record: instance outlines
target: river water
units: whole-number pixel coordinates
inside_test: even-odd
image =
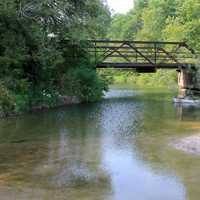
[[[169,144],[178,138],[200,132],[200,108],[175,106],[171,101],[174,94],[166,91],[156,90],[135,90],[128,88],[113,88],[105,95],[105,99],[100,103],[76,105],[52,110],[46,112],[29,114],[15,118],[0,120],[0,200],[200,200],[200,157],[187,154],[171,148]]]

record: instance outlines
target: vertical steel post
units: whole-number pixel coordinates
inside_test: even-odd
[[[157,63],[157,46],[155,42],[154,47],[154,60],[156,66]]]
[[[94,43],[95,47],[95,66],[97,63],[97,53],[96,42]]]

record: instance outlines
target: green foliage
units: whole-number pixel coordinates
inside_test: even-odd
[[[15,97],[15,106],[16,104],[15,108],[15,112],[19,113],[20,112],[24,112],[29,110],[30,109],[29,105],[30,106],[29,104],[30,100],[29,95],[23,94],[16,94]]]
[[[59,94],[63,92],[63,77],[75,69],[75,73],[77,68],[88,71],[87,67],[90,63],[91,57],[84,49],[85,44],[82,40],[98,37],[104,37],[107,32],[107,28],[110,22],[110,12],[106,5],[100,0],[46,0],[21,0],[17,1],[7,0],[1,0],[0,7],[0,82],[2,82],[8,92],[0,93],[0,103],[1,109],[9,110],[22,111],[28,110],[32,107],[39,105],[46,105],[50,107],[56,104]],[[89,97],[96,91],[91,91],[84,89],[84,78],[81,84],[77,84],[77,90],[81,90],[83,100],[85,95]],[[92,84],[97,84],[90,88],[90,90],[98,90],[103,89],[101,80],[95,81],[93,80]],[[74,81],[79,81],[78,76],[74,76]],[[76,95],[75,91],[71,90],[71,95]],[[16,104],[14,109],[12,102],[13,100]],[[6,98],[11,104],[6,104]],[[86,93],[90,91],[90,96]],[[12,101],[10,93],[13,97]]]
[[[80,67],[78,68],[69,70],[65,78],[65,90],[63,90],[68,92],[67,94],[72,96],[74,95],[80,99],[82,101],[87,102],[91,102],[99,100],[102,96],[103,95],[103,91],[107,89],[107,86],[104,81],[101,80],[97,74],[94,69],[82,67]]]
[[[193,48],[198,51],[200,51],[200,7],[200,0],[134,0],[134,7],[131,11],[126,14],[122,15],[115,15],[112,20],[110,30],[108,37],[114,39],[146,40],[165,41],[185,41]],[[139,76],[133,73],[132,76],[132,82],[142,85],[152,85],[161,86],[171,84],[175,86],[177,85],[177,76],[176,72],[160,71],[154,75],[142,74]],[[117,76],[116,81],[121,81],[128,78],[121,78],[127,75],[126,73],[122,73],[123,75],[118,76],[116,70],[113,75]],[[166,84],[164,80],[167,80]]]
[[[151,74],[140,74],[134,71],[130,70],[124,71],[126,70],[121,70],[115,71],[117,70],[102,71],[102,69],[100,73],[101,73],[109,79],[111,84],[126,84],[133,85],[137,87],[153,87],[160,88],[158,87],[164,88],[168,88],[173,90],[177,88],[177,72],[172,70],[159,70],[155,73]]]
[[[169,17],[168,17],[166,21],[166,25],[163,30],[163,38],[169,38],[172,40],[185,41],[195,49],[200,51],[200,41],[199,37],[200,31],[200,20],[199,22],[200,14],[199,10],[200,8],[200,2],[197,0],[188,0],[180,1],[182,0],[177,0],[176,13],[174,17],[173,18]]]
[[[1,93],[0,98],[0,115],[6,115],[11,112],[13,112],[15,108],[15,102],[13,97],[7,89],[1,84],[0,85],[0,95]]]

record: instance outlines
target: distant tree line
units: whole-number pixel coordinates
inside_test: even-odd
[[[198,51],[200,50],[200,1],[198,0],[134,0],[134,8],[126,14],[117,14],[113,17],[110,28],[109,32],[108,37],[114,39],[142,40],[163,41],[185,41],[193,48]],[[158,74],[143,75],[136,74],[131,73],[132,79],[134,79],[136,83],[153,85],[170,85],[169,84],[176,85],[177,77],[177,73],[174,71],[168,71],[159,71]]]

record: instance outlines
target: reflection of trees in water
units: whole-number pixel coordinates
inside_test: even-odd
[[[127,144],[129,136],[137,133],[140,125],[140,107],[136,106],[131,100],[122,101],[114,103],[112,102],[104,102],[101,104],[73,106],[69,108],[51,111],[47,113],[29,115],[25,118],[21,118],[11,120],[10,125],[6,125],[4,128],[7,132],[5,140],[8,144],[11,141],[18,141],[26,139],[26,143],[18,143],[15,151],[21,151],[16,156],[16,163],[12,161],[12,168],[13,172],[10,176],[10,181],[13,185],[13,190],[16,185],[16,182],[21,183],[21,187],[25,193],[25,187],[31,186],[35,188],[33,196],[38,193],[40,187],[47,190],[47,196],[54,195],[47,189],[50,188],[55,192],[64,188],[66,189],[60,193],[73,200],[81,195],[81,199],[87,196],[87,199],[103,199],[105,195],[109,194],[111,189],[110,178],[102,166],[102,146],[104,142],[102,139],[102,134],[113,134],[116,144],[125,136],[127,136]],[[34,162],[30,163],[28,168],[21,165],[28,160],[33,160]],[[20,169],[18,175],[13,179],[16,169]],[[5,152],[9,145],[2,147],[2,152]],[[8,155],[9,160],[13,160],[14,155]],[[40,197],[46,196],[41,193]],[[7,130],[9,126],[12,130]],[[26,150],[23,146],[27,145]],[[21,193],[17,196],[20,198]],[[22,159],[18,159],[21,155]]]
[[[57,144],[55,146],[54,144],[49,146],[50,154],[49,153],[48,165],[50,165],[52,161],[60,160],[63,161],[63,164],[59,166],[58,173],[54,176],[52,180],[58,183],[58,185],[72,184],[73,185],[80,184],[84,183],[84,185],[91,184],[97,184],[101,181],[106,181],[107,178],[101,168],[101,149],[99,141],[99,137],[100,137],[98,128],[96,125],[97,123],[95,118],[90,118],[90,114],[93,115],[93,113],[87,112],[82,112],[77,115],[70,117],[74,118],[73,123],[68,125],[60,130],[59,137]]]
[[[86,196],[93,199],[97,196],[102,196],[110,192],[110,184],[109,177],[101,167],[101,157],[100,138],[98,126],[98,106],[93,108],[88,109],[80,106],[81,107],[74,107],[64,110],[57,110],[47,113],[30,115],[25,118],[12,119],[9,123],[1,126],[1,137],[6,136],[4,143],[0,144],[0,176],[4,178],[2,184],[11,184],[13,189],[10,195],[17,187],[21,188],[21,192],[14,191],[15,199],[23,199],[22,197],[27,191],[29,194],[29,199],[44,199],[55,195],[47,188],[51,188],[56,193],[60,192],[56,199],[70,199],[77,199],[82,194],[82,200]],[[33,188],[32,192],[27,190],[29,187]],[[0,194],[4,192],[0,190]],[[84,191],[88,191],[87,195]]]
[[[188,123],[188,122],[199,123],[200,115],[199,108],[193,107],[173,107],[171,103],[163,101],[157,101],[152,102],[145,102],[144,105],[143,120],[144,118],[142,129],[139,135],[134,138],[133,142],[132,147],[138,156],[140,158],[156,173],[162,173],[171,176],[176,176],[178,180],[182,180],[187,192],[188,199],[194,200],[198,200],[199,198],[200,173],[199,169],[200,163],[200,159],[196,157],[190,156],[172,149],[168,145],[173,138],[180,137],[190,130],[185,128],[186,123],[189,129]]]
[[[169,132],[169,129],[172,129],[178,125],[177,123],[173,123],[173,122],[177,121],[175,112],[171,102],[170,102],[163,100],[164,101],[146,102],[144,105],[144,111],[143,116],[144,120],[143,125],[143,133],[151,134],[155,134],[156,135],[161,133],[162,134],[166,134],[166,131],[167,132]],[[168,130],[166,129],[167,126]],[[167,133],[167,134],[169,134],[171,133]]]
[[[156,131],[160,130],[166,123],[163,118],[167,119],[167,123],[169,123],[174,113],[169,110],[169,103],[159,102],[136,102],[130,99],[126,100],[122,99],[117,101],[111,100],[112,104],[104,104],[105,108],[102,113],[102,121],[101,129],[103,141],[105,148],[105,159],[109,169],[114,175],[111,177],[113,188],[116,194],[116,199],[120,199],[119,196],[123,198],[121,195],[127,195],[129,200],[131,195],[136,195],[138,199],[147,197],[149,194],[149,200],[154,194],[154,197],[167,195],[166,191],[173,190],[168,196],[178,195],[178,199],[185,195],[180,192],[175,190],[180,186],[182,190],[183,187],[179,180],[177,185],[175,179],[167,181],[159,173],[160,170],[156,169],[153,173],[140,159],[142,156],[143,151],[138,148],[137,143],[138,137],[143,140],[147,139],[149,134],[149,139],[153,140],[152,137],[156,137],[156,134],[153,129],[159,122],[160,125]],[[158,191],[149,189],[160,185],[168,187],[160,191]],[[125,191],[129,194],[124,194],[123,191],[124,187],[130,188]],[[155,144],[152,148],[158,148]],[[128,177],[126,181],[124,181],[124,177]],[[144,132],[149,129],[149,133]],[[152,155],[152,159],[157,155]],[[167,184],[171,182],[169,188]],[[165,107],[161,107],[163,103]],[[115,172],[119,174],[115,176]]]
[[[176,110],[177,116],[180,120],[185,121],[195,121],[199,122],[200,120],[200,108],[199,106],[191,105],[187,105],[175,104],[174,106]]]
[[[0,189],[0,195],[3,194],[9,195],[14,191],[17,200],[30,199],[30,200],[59,199],[68,199],[72,200],[79,199],[105,199],[110,192],[111,188],[111,179],[102,166],[102,159],[105,148],[115,147],[117,149],[124,148],[135,153],[140,157],[150,166],[155,173],[159,172],[175,174],[183,180],[188,191],[188,195],[192,200],[196,200],[195,198],[198,193],[199,179],[199,160],[191,157],[180,154],[175,151],[169,149],[166,144],[167,139],[175,134],[179,130],[179,125],[175,110],[169,102],[161,101],[143,101],[130,98],[107,100],[101,104],[92,104],[88,105],[72,106],[65,109],[53,110],[49,112],[29,115],[15,119],[11,119],[0,122],[0,185],[7,184],[12,185],[12,191],[8,192],[5,190]],[[199,120],[197,112],[189,110],[187,119],[192,118],[191,111]],[[22,190],[17,194],[17,186]]]
[[[171,176],[177,177],[177,180],[181,180],[185,187],[187,195],[187,199],[194,200],[198,200],[199,198],[200,173],[199,168],[200,164],[200,160],[198,157],[194,157],[172,149],[168,146],[168,142],[170,141],[168,136],[162,136],[152,137],[152,135],[145,135],[145,137],[139,137],[135,139],[134,148],[137,152],[138,156],[156,173],[161,173]]]

